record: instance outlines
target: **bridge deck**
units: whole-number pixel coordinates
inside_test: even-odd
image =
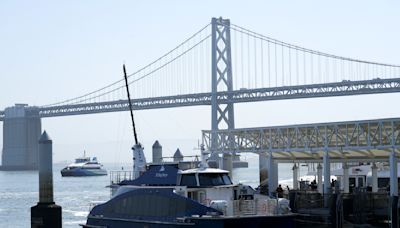
[[[391,79],[377,79],[358,81],[346,81],[334,83],[289,86],[269,88],[253,89],[242,89],[230,92],[217,92],[217,101],[222,104],[231,103],[253,102],[260,101],[290,99],[309,98],[369,94],[387,93],[400,92],[400,78],[393,78]],[[78,104],[72,104],[59,106],[45,107],[39,107],[39,113],[40,117],[50,117],[99,113],[125,111],[129,110],[129,106],[127,100],[119,100],[115,101]],[[134,110],[151,109],[166,108],[188,106],[211,105],[211,93],[200,93],[196,94],[189,94],[173,96],[137,99],[132,99]],[[4,111],[0,111],[0,121],[4,121],[5,115]]]

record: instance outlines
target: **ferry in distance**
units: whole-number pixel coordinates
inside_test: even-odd
[[[91,158],[85,156],[85,152],[84,151],[84,156],[79,158],[75,159],[75,162],[69,165],[61,170],[61,174],[63,177],[68,176],[96,176],[107,175],[107,171],[104,169],[102,164],[98,162],[96,157]]]

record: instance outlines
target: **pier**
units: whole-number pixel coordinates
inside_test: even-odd
[[[276,172],[278,163],[293,163],[293,188],[287,196],[291,201],[292,209],[302,215],[304,221],[314,218],[316,223],[324,223],[331,224],[338,221],[343,222],[343,218],[356,223],[367,223],[367,220],[390,220],[392,227],[397,227],[398,222],[397,215],[399,210],[398,203],[398,156],[400,145],[400,119],[384,119],[311,124],[238,129],[214,131],[207,130],[203,131],[203,140],[208,150],[220,153],[230,153],[251,152],[259,155],[260,167],[260,183],[265,183],[269,195],[274,197],[278,182],[278,173]],[[300,186],[298,172],[298,163],[312,163],[317,164],[316,182],[314,188],[309,185]],[[366,183],[366,175],[358,181],[357,176],[358,170],[348,170],[359,163],[371,165],[369,170],[372,174],[369,187]],[[383,162],[388,164],[390,174],[389,183],[378,184],[377,162]],[[341,163],[341,174],[336,185],[332,186],[331,179],[332,174],[331,163]],[[350,186],[350,175],[355,183],[359,181],[358,186]],[[216,137],[217,141],[212,142],[212,134]]]

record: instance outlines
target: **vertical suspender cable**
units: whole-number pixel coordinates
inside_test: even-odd
[[[313,54],[310,53],[310,69],[311,83],[312,84],[314,83],[314,79],[313,77],[314,71],[313,58]]]
[[[244,88],[245,87],[244,82],[244,62],[243,58],[244,54],[244,48],[243,39],[244,41],[243,37],[243,33],[241,33],[241,50],[240,54],[241,58],[241,71],[242,85],[240,85]]]
[[[282,62],[281,66],[282,70],[281,83],[282,83],[281,86],[284,86],[285,82],[284,84],[284,76],[285,78],[284,73],[284,47],[282,44],[281,49],[282,57],[281,55]]]
[[[322,83],[322,80],[321,79],[322,77],[321,72],[322,74],[321,69],[321,57],[322,56],[318,55],[318,76],[319,78],[318,83]]]
[[[277,45],[275,41],[274,45],[275,43],[275,85],[277,88],[278,84],[278,73],[277,66],[278,68],[277,63]]]
[[[332,63],[333,73],[333,81],[336,82],[337,81],[336,68],[336,59],[332,59]]]
[[[247,35],[247,55],[248,61],[246,62],[248,62],[247,66],[248,70],[248,76],[247,74],[248,80],[248,85],[247,87],[248,89],[251,88],[251,80],[250,65],[250,36]]]
[[[326,73],[325,82],[329,82],[329,59],[327,56],[325,59],[325,65]]]
[[[264,66],[263,54],[264,50],[263,45],[263,41],[264,40],[260,39],[261,53],[261,84],[263,85],[261,85],[264,89],[264,68],[263,64]]]
[[[270,43],[271,42],[267,41],[268,55],[268,87],[271,87],[271,70],[270,55]]]
[[[306,68],[306,52],[303,52],[303,61],[304,75],[304,84],[307,84]]]
[[[234,55],[233,54],[234,62],[234,70],[232,74],[234,75],[235,81],[235,85],[234,85],[237,89],[239,88],[238,85],[237,63],[237,49],[238,51],[237,44],[237,32],[236,30],[232,30],[235,32],[233,33],[234,45],[235,49],[232,51]]]
[[[299,69],[298,54],[298,49],[296,49],[296,85],[299,85]]]
[[[288,85],[292,85],[291,76],[291,67],[292,69],[291,62],[291,48],[288,48],[289,52],[289,57],[288,55],[289,59],[289,81]]]
[[[257,52],[256,41],[256,37],[253,37],[254,41],[254,75],[255,79],[254,84],[255,84],[255,88],[257,88]]]

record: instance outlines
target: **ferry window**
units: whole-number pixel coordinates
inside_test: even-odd
[[[219,174],[199,174],[199,181],[201,186],[213,186],[224,185],[224,181],[221,175]]]
[[[202,191],[198,193],[199,195],[198,202],[203,203],[207,203],[206,200],[206,193]]]
[[[378,188],[387,188],[385,187],[389,186],[390,182],[390,179],[388,178],[378,178]]]
[[[190,199],[193,199],[195,201],[199,201],[198,194],[197,192],[192,192],[192,198]]]
[[[193,210],[194,206],[192,202],[188,201],[183,198],[175,198],[173,197],[154,194],[142,194],[138,195],[134,195],[121,199],[116,200],[110,205],[105,208],[105,213],[114,213],[118,214],[122,216],[127,216],[127,215],[135,217],[140,216],[156,217],[160,217],[164,218],[168,216],[174,216],[179,215],[183,216],[188,210]]]
[[[197,186],[197,184],[195,174],[186,174],[181,176],[181,184],[179,185],[183,186],[187,186],[191,187],[193,186]]]
[[[222,175],[225,184],[227,185],[231,185],[232,183],[231,179],[230,178],[227,174],[223,174],[223,177]]]
[[[358,187],[363,187],[364,185],[364,181],[362,177],[359,177],[358,180]]]
[[[355,178],[351,177],[350,179],[349,177],[349,186],[353,187],[357,186],[355,185],[356,181]]]

